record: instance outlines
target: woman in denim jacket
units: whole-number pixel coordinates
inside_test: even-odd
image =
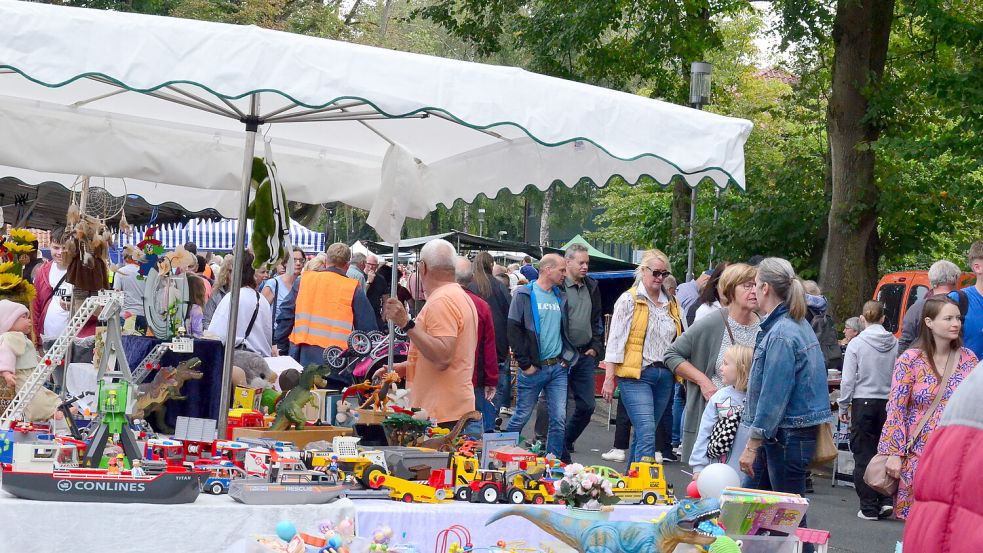
[[[818,426],[831,418],[824,357],[813,329],[805,319],[807,309],[803,287],[789,262],[780,258],[767,258],[757,267],[756,290],[760,313],[765,317],[757,337],[747,395],[744,425],[748,427],[750,437],[740,460],[741,470],[747,474],[744,485],[753,488],[800,494],[805,493],[806,474],[815,450]]]

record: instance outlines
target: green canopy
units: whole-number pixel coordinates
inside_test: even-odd
[[[579,234],[578,234],[560,248],[565,251],[565,250],[572,245],[577,244],[586,247],[590,257],[593,259],[602,259],[622,262],[623,263],[627,263],[622,260],[603,253],[594,247],[585,239]]]

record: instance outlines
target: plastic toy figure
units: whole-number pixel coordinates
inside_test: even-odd
[[[145,471],[142,467],[142,463],[139,459],[135,459],[132,461],[131,472],[131,476],[137,477],[141,477],[146,475]]]
[[[328,470],[337,477],[339,472],[338,459],[338,455],[332,455],[330,464]]]
[[[120,454],[114,457],[110,457],[108,461],[107,474],[112,475],[120,475],[120,460],[124,455]]]

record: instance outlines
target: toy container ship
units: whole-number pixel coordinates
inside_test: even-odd
[[[346,495],[346,489],[335,475],[304,469],[300,461],[289,459],[282,459],[271,468],[268,477],[250,477],[230,481],[228,495],[238,502],[248,504],[282,505],[303,504],[322,504],[331,502]]]
[[[15,443],[12,463],[3,464],[2,489],[13,495],[24,499],[45,501],[174,504],[195,502],[209,472],[188,470],[182,467],[168,467],[160,473],[133,476],[129,471],[113,472],[107,469],[79,469],[77,450],[74,444],[53,442]]]

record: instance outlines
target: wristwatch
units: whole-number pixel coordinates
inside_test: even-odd
[[[403,332],[404,333],[408,333],[411,329],[415,327],[415,320],[411,318],[410,318],[407,323],[403,326],[401,328]]]

